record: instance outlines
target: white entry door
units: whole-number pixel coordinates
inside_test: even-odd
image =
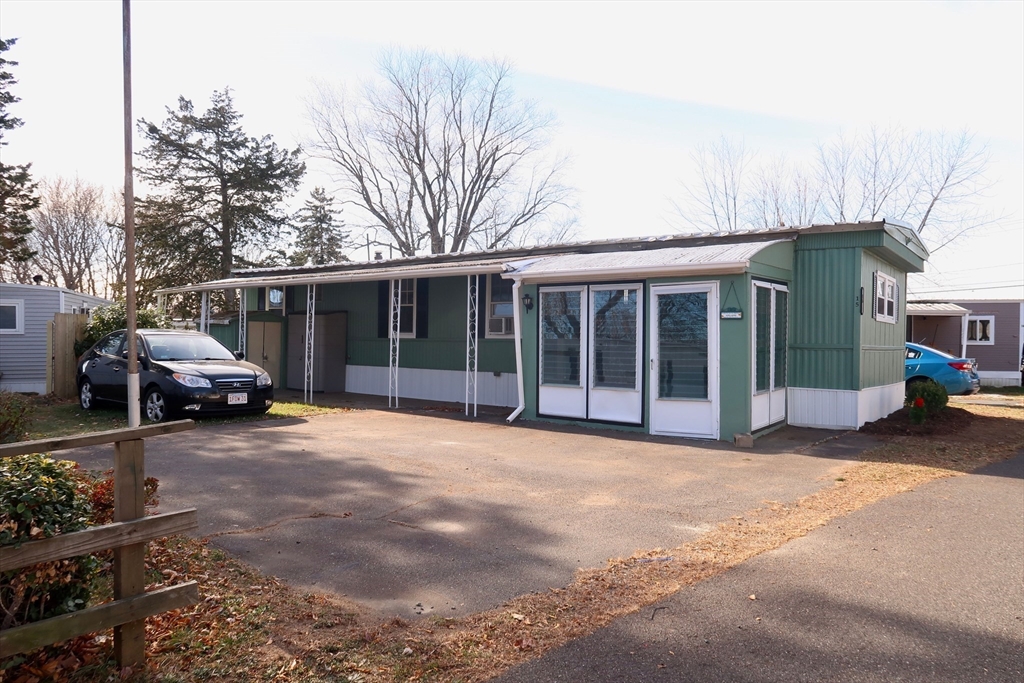
[[[652,286],[650,308],[651,342],[651,433],[717,439],[719,435],[719,327],[717,282],[697,284]]]
[[[541,415],[633,424],[642,424],[642,284],[629,284],[551,287],[540,288],[540,373],[538,393],[539,411]]]
[[[754,281],[752,295],[753,309],[752,332],[752,376],[751,429],[756,430],[784,420],[786,415],[786,384],[788,329],[788,288],[781,284]]]

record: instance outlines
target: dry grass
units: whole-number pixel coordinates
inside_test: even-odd
[[[568,587],[520,596],[497,608],[459,619],[437,619],[410,623],[397,619],[384,623],[367,623],[356,607],[333,596],[302,594],[196,541],[182,540],[163,542],[156,551],[160,567],[173,567],[175,581],[198,578],[205,600],[200,606],[164,618],[148,626],[152,640],[149,672],[135,678],[156,681],[228,680],[303,681],[484,681],[576,638],[587,635],[620,616],[633,613],[688,586],[711,577],[867,505],[940,478],[961,475],[989,463],[1004,460],[1024,447],[1024,417],[1018,409],[971,405],[975,418],[961,434],[941,437],[894,437],[870,452],[823,490],[790,503],[766,501],[762,507],[726,521],[692,542],[674,549],[658,549],[609,562],[604,567],[579,571]],[[107,680],[111,668],[89,667],[74,674],[74,680]]]

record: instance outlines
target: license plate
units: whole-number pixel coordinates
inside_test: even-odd
[[[247,393],[228,393],[228,405],[233,405],[246,404],[248,401],[248,397]]]

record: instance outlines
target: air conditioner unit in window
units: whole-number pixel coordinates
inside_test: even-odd
[[[514,330],[514,321],[512,318],[500,317],[495,318],[490,318],[488,322],[488,333],[496,335],[512,334]]]

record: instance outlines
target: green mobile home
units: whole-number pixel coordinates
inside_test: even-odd
[[[737,435],[759,435],[781,424],[851,429],[889,414],[903,404],[906,273],[921,271],[928,252],[912,228],[891,220],[734,233],[604,241],[467,254],[451,254],[325,266],[241,271],[230,279],[167,290],[163,293],[239,289],[244,305],[236,324],[238,348],[270,372],[278,385],[307,392],[326,391],[387,395],[392,406],[405,398],[463,403],[468,413],[479,404],[509,407],[509,419],[547,420],[694,438],[731,440]]]

